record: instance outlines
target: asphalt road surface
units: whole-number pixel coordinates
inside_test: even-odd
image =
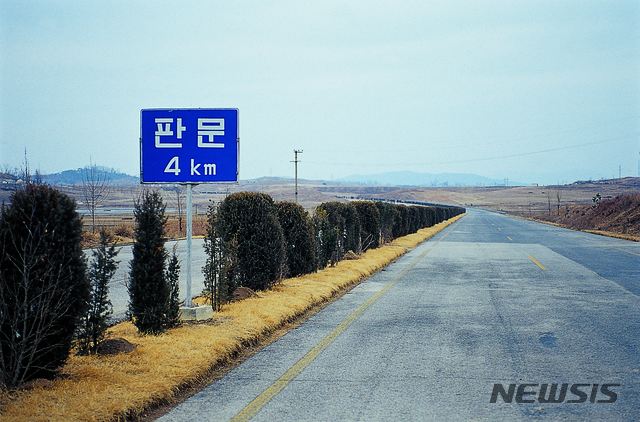
[[[122,246],[115,260],[119,262],[118,269],[109,286],[109,299],[112,303],[113,307],[113,312],[111,319],[115,321],[119,321],[125,319],[129,301],[129,294],[126,285],[130,271],[129,263],[132,259],[132,246]],[[192,297],[199,296],[204,287],[204,276],[201,270],[205,263],[205,256],[202,239],[192,239]],[[171,255],[174,247],[177,243],[177,253],[181,264],[180,277],[180,300],[186,300],[186,241],[176,241],[167,242],[165,246],[168,253]],[[89,259],[92,260],[92,254],[90,250],[85,253]]]
[[[359,286],[213,384],[161,417],[160,421],[224,421],[233,420],[280,421],[416,420],[421,421],[466,420],[470,421],[565,420],[639,421],[640,413],[640,244],[562,229],[471,208],[469,214]]]

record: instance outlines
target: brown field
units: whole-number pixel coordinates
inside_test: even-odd
[[[599,192],[603,199],[610,198],[624,194],[640,194],[640,178],[624,178],[613,180],[605,180],[597,182],[577,182],[569,185],[551,186],[524,186],[506,187],[502,186],[482,187],[385,187],[359,186],[324,186],[316,188],[324,194],[331,194],[336,198],[354,198],[391,199],[403,201],[419,201],[466,206],[473,206],[508,212],[519,215],[530,215],[542,213],[548,213],[549,209],[556,210],[558,201],[557,197],[560,193],[560,208],[569,205],[590,205],[595,194]]]
[[[310,211],[323,202],[332,201],[346,201],[350,199],[385,199],[401,201],[416,201],[487,208],[525,217],[534,218],[558,212],[559,208],[568,211],[571,207],[593,205],[592,198],[599,192],[603,200],[622,195],[640,195],[640,178],[627,178],[586,182],[576,182],[568,185],[550,186],[432,187],[406,187],[380,186],[323,181],[298,180],[299,203]],[[210,203],[222,201],[227,194],[242,191],[255,191],[268,194],[276,201],[295,201],[295,184],[293,179],[261,178],[232,184],[206,184],[195,186],[193,192],[194,236],[204,235],[206,209]],[[124,242],[132,240],[127,235],[133,231],[133,207],[144,187],[138,186],[115,186],[112,192],[100,207],[101,214],[96,217],[96,227],[107,227]],[[183,232],[178,229],[177,197],[174,185],[146,185],[150,189],[160,189],[165,201],[169,217],[168,234],[170,238],[184,237],[186,221],[183,221]],[[79,212],[87,213],[86,208],[83,204],[82,192],[79,186],[61,186],[57,188],[77,199]],[[84,220],[86,232],[85,245],[92,245],[98,237],[92,234],[91,217],[85,214]],[[0,190],[0,202],[8,200],[10,192]]]
[[[560,206],[592,204],[591,199],[598,192],[604,199],[623,194],[640,194],[640,178],[628,178],[605,180],[590,182],[576,182],[568,185],[550,186],[525,186],[457,187],[406,187],[380,186],[321,181],[300,180],[298,184],[299,201],[307,210],[311,210],[322,202],[360,198],[422,201],[467,206],[471,205],[522,214],[544,212],[557,205],[557,193],[560,192]],[[204,184],[193,187],[194,216],[203,216],[210,202],[220,202],[227,194],[242,191],[254,191],[270,194],[275,201],[294,201],[295,197],[294,181],[290,179],[268,178],[262,178],[246,181],[241,181],[237,184]],[[126,211],[132,209],[143,188],[143,186],[116,186],[105,202],[100,205],[100,210],[122,209]],[[162,192],[168,211],[177,210],[175,185],[145,185],[150,189],[158,189]],[[132,213],[125,214],[109,215],[101,217],[101,222],[109,226],[114,226],[132,220]],[[58,186],[60,190],[78,200],[78,210],[85,212],[81,189],[77,186]],[[10,191],[0,189],[0,202],[9,200]]]

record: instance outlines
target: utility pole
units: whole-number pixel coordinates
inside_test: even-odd
[[[294,161],[295,165],[295,202],[297,205],[298,201],[298,170],[297,172],[298,166],[298,161],[299,163],[298,157],[298,153],[303,153],[303,151],[301,150],[294,150],[295,157]]]

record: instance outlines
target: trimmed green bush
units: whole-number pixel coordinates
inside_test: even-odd
[[[351,251],[357,253],[362,252],[361,239],[361,225],[360,218],[353,203],[342,204],[339,211],[345,219],[345,227],[346,231],[345,236],[345,245],[344,247],[345,251]]]
[[[361,226],[358,214],[352,203],[326,202],[318,206],[317,210],[321,210],[326,211],[328,220],[332,228],[337,234],[337,240],[332,261],[337,262],[341,260],[344,252],[351,251],[358,253],[361,252],[360,237]]]
[[[324,202],[316,208],[316,214],[322,215],[328,223],[328,229],[323,235],[324,241],[322,246],[326,249],[325,253],[328,257],[328,261],[333,265],[341,260],[345,251],[346,235],[346,220],[340,211],[343,203],[335,202]]]
[[[374,203],[379,212],[380,218],[381,230],[380,228],[382,242],[390,242],[393,238],[393,228],[398,212],[394,204],[387,202],[378,201]]]
[[[369,249],[373,249],[378,247],[380,243],[381,231],[381,217],[377,206],[373,202],[367,201],[357,201],[352,203],[359,217],[361,228],[361,243],[363,252]]]
[[[315,271],[316,264],[313,225],[308,214],[303,207],[292,202],[277,202],[278,218],[283,231],[284,238],[286,243],[286,260],[289,276],[294,277]]]
[[[275,204],[269,195],[251,192],[241,192],[228,196],[217,209],[211,205],[208,214],[209,224],[204,246],[208,257],[203,269],[206,283],[205,294],[210,296],[215,310],[228,299],[236,286],[244,286],[256,290],[262,290],[271,286],[279,278],[302,275],[339,262],[346,251],[360,252],[379,246],[381,240],[387,242],[396,237],[403,236],[434,224],[437,215],[446,211],[419,205],[410,207],[390,203],[363,201],[344,203],[334,201],[323,203],[316,208],[312,218],[301,206],[291,202],[280,202]]]
[[[404,236],[410,233],[409,228],[409,214],[408,207],[404,205],[400,204],[396,204],[395,208],[397,212],[392,231],[393,239]]]
[[[328,214],[325,209],[317,208],[312,218],[314,233],[316,264],[316,269],[323,269],[331,263],[334,258],[335,253],[337,256],[338,244],[338,230],[331,225],[328,218]]]
[[[220,235],[224,242],[232,246],[229,251],[231,260],[235,260],[236,266],[231,279],[239,286],[243,286],[256,290],[263,290],[269,287],[277,280],[283,277],[285,273],[285,252],[283,232],[278,219],[276,207],[271,197],[265,194],[252,192],[240,192],[228,196],[220,205],[218,213]]]

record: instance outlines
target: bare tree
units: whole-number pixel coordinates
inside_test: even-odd
[[[8,164],[4,164],[3,167],[3,173],[14,177],[17,179],[20,175],[20,169],[19,169],[16,167],[10,167],[10,165]]]
[[[2,183],[7,184],[11,189],[15,189],[20,179],[20,170],[17,168],[12,168],[7,164],[5,164],[2,173],[4,173],[3,179],[4,179]]]
[[[562,191],[558,190],[556,191],[557,207],[558,217],[560,214],[560,206],[561,196],[561,192]]]
[[[108,174],[104,169],[92,163],[90,166],[86,167],[82,170],[82,179],[83,183],[82,190],[86,206],[91,215],[92,223],[92,232],[95,232],[95,213],[98,206],[106,200],[111,193],[112,188]]]
[[[181,235],[183,231],[182,221],[183,222],[185,207],[185,200],[186,202],[185,194],[185,190],[184,186],[178,185],[173,190],[175,194],[174,203],[178,211],[178,215],[179,229]]]

